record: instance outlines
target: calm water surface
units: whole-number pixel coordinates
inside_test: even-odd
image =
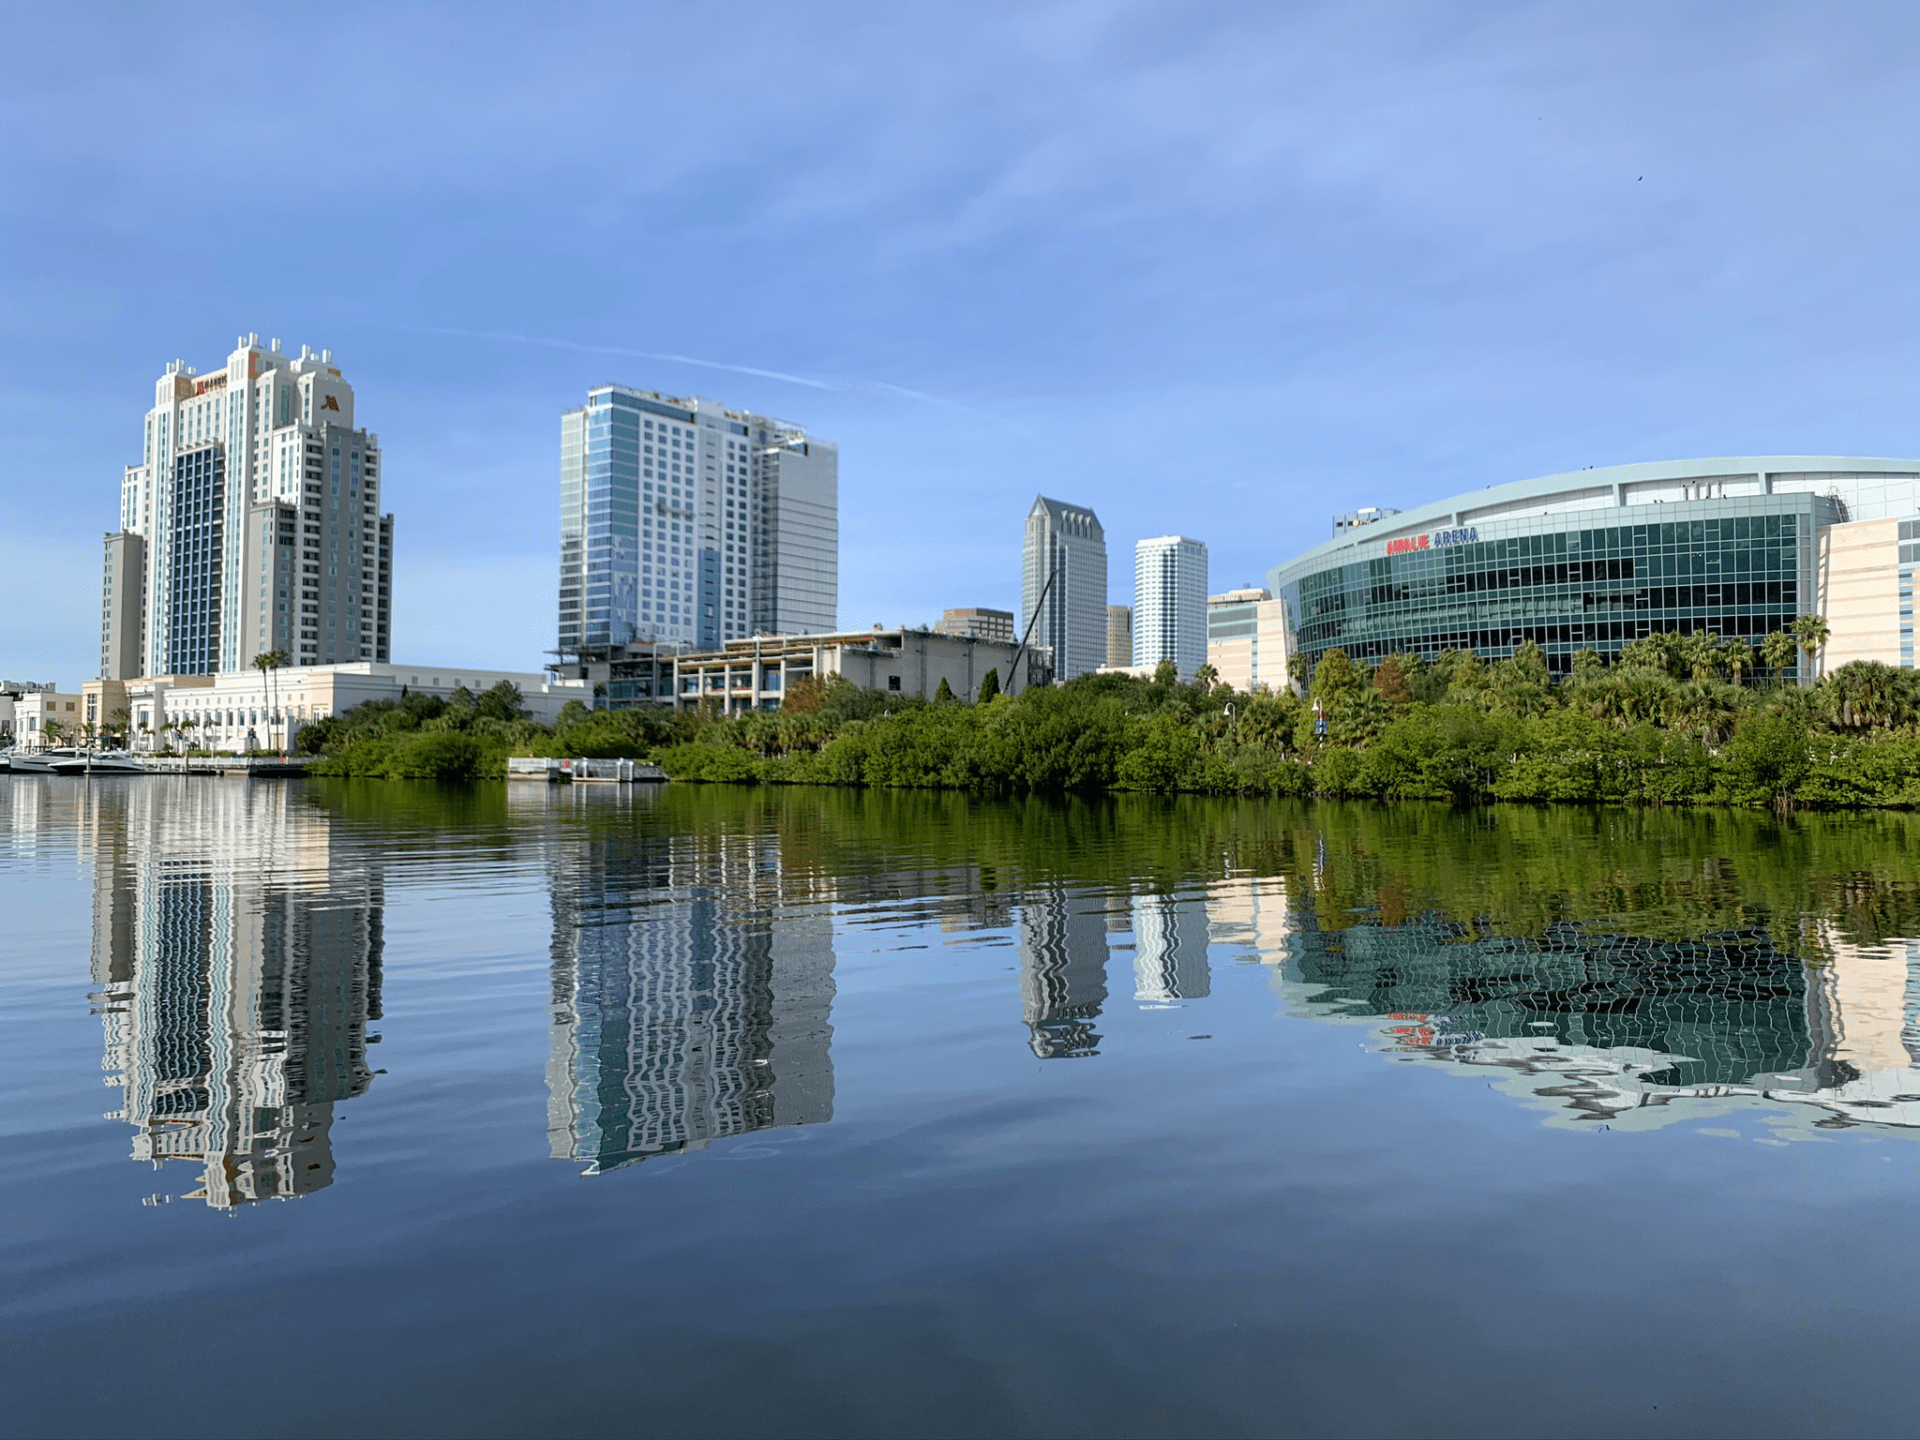
[[[25,1435],[636,1435],[1913,1434],[1920,1419],[1920,821],[1901,816],[1803,818],[1201,802],[1033,803],[839,792],[378,785],[0,778],[1,1432]]]

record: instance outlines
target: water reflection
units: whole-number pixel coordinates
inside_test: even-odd
[[[1036,886],[1022,896],[1017,929],[1021,961],[1020,986],[1030,1046],[1037,1058],[1080,1058],[1097,1054],[1101,1038],[1094,1028],[1107,997],[1106,973],[1110,919],[1105,897],[1062,886]]]
[[[832,1118],[831,1009],[835,989],[832,919],[819,900],[792,893],[776,838],[763,836],[703,837],[634,829],[591,835],[556,852],[553,873],[553,1024],[548,1074],[550,1143],[554,1157],[585,1162],[593,1175],[658,1155],[703,1149],[713,1140],[774,1127],[824,1123]]]
[[[157,1165],[183,1160],[201,1166],[201,1185],[185,1196],[222,1209],[319,1191],[334,1179],[331,1131],[336,1104],[364,1093],[371,1084],[367,1024],[380,1018],[384,886],[378,870],[331,852],[326,820],[290,798],[285,787],[191,783],[106,786],[86,796],[96,828],[92,970],[109,1082],[124,1092],[119,1118],[134,1126],[132,1157]]]
[[[1373,1025],[1383,1054],[1488,1075],[1499,1089],[1548,1111],[1552,1123],[1650,1128],[1761,1102],[1788,1125],[1830,1130],[1868,1124],[1920,1129],[1920,941],[1850,944],[1828,921],[1789,935],[1795,949],[1784,951],[1768,928],[1706,934],[1682,941],[1619,933],[1569,920],[1518,937],[1428,913],[1388,924],[1373,921],[1328,930],[1303,922],[1289,936],[1274,983],[1303,1016]]]

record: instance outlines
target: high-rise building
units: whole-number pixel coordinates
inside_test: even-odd
[[[559,651],[573,654],[648,640],[705,648],[752,634],[832,632],[837,625],[837,445],[812,438],[797,427],[698,398],[678,398],[606,384],[590,391],[586,406],[563,413],[561,431],[561,553],[558,620]]]
[[[284,355],[277,339],[263,348],[251,334],[240,338],[222,369],[203,376],[177,359],[166,367],[145,420],[142,461],[124,469],[119,530],[105,538],[102,601],[101,676],[121,680],[149,674],[205,674],[245,669],[261,651],[283,650],[294,664],[389,659],[393,517],[380,512],[380,457],[376,435],[354,427],[354,395],[328,351]]]
[[[1207,549],[1205,543],[1178,535],[1139,540],[1136,551],[1133,653],[1136,666],[1156,666],[1167,659],[1176,662],[1181,680],[1189,680],[1207,659]]]
[[[1103,528],[1092,509],[1037,496],[1027,518],[1024,550],[1022,627],[1033,623],[1030,643],[1052,648],[1055,678],[1065,680],[1100,668],[1106,652],[1107,558]]]
[[[936,633],[964,638],[968,637],[1012,645],[1015,640],[1015,616],[1010,612],[990,608],[968,607],[945,609],[941,619],[933,627]]]
[[[1131,666],[1133,647],[1133,607],[1123,605],[1108,605],[1107,610],[1107,667],[1121,669]]]
[[[1269,591],[1262,587],[1247,587],[1207,598],[1207,662],[1213,667],[1220,683],[1249,694],[1263,687],[1276,692],[1284,690],[1291,684],[1288,672],[1289,638],[1285,602],[1272,599]]]

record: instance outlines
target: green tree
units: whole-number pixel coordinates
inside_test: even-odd
[[[943,676],[938,685],[934,699],[934,703],[942,705],[956,704],[956,698],[947,677]]]
[[[1178,667],[1176,662],[1171,659],[1164,659],[1156,665],[1151,682],[1159,689],[1170,689],[1178,684]]]
[[[982,680],[979,691],[978,703],[984,705],[994,700],[1000,693],[1000,685],[997,667],[988,670]]]
[[[1217,668],[1209,663],[1204,663],[1196,669],[1193,680],[1194,687],[1204,694],[1209,693],[1214,689],[1219,679]]]

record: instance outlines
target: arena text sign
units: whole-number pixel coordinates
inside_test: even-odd
[[[1459,527],[1404,537],[1387,542],[1386,553],[1390,555],[1475,543],[1479,540],[1477,527]]]

